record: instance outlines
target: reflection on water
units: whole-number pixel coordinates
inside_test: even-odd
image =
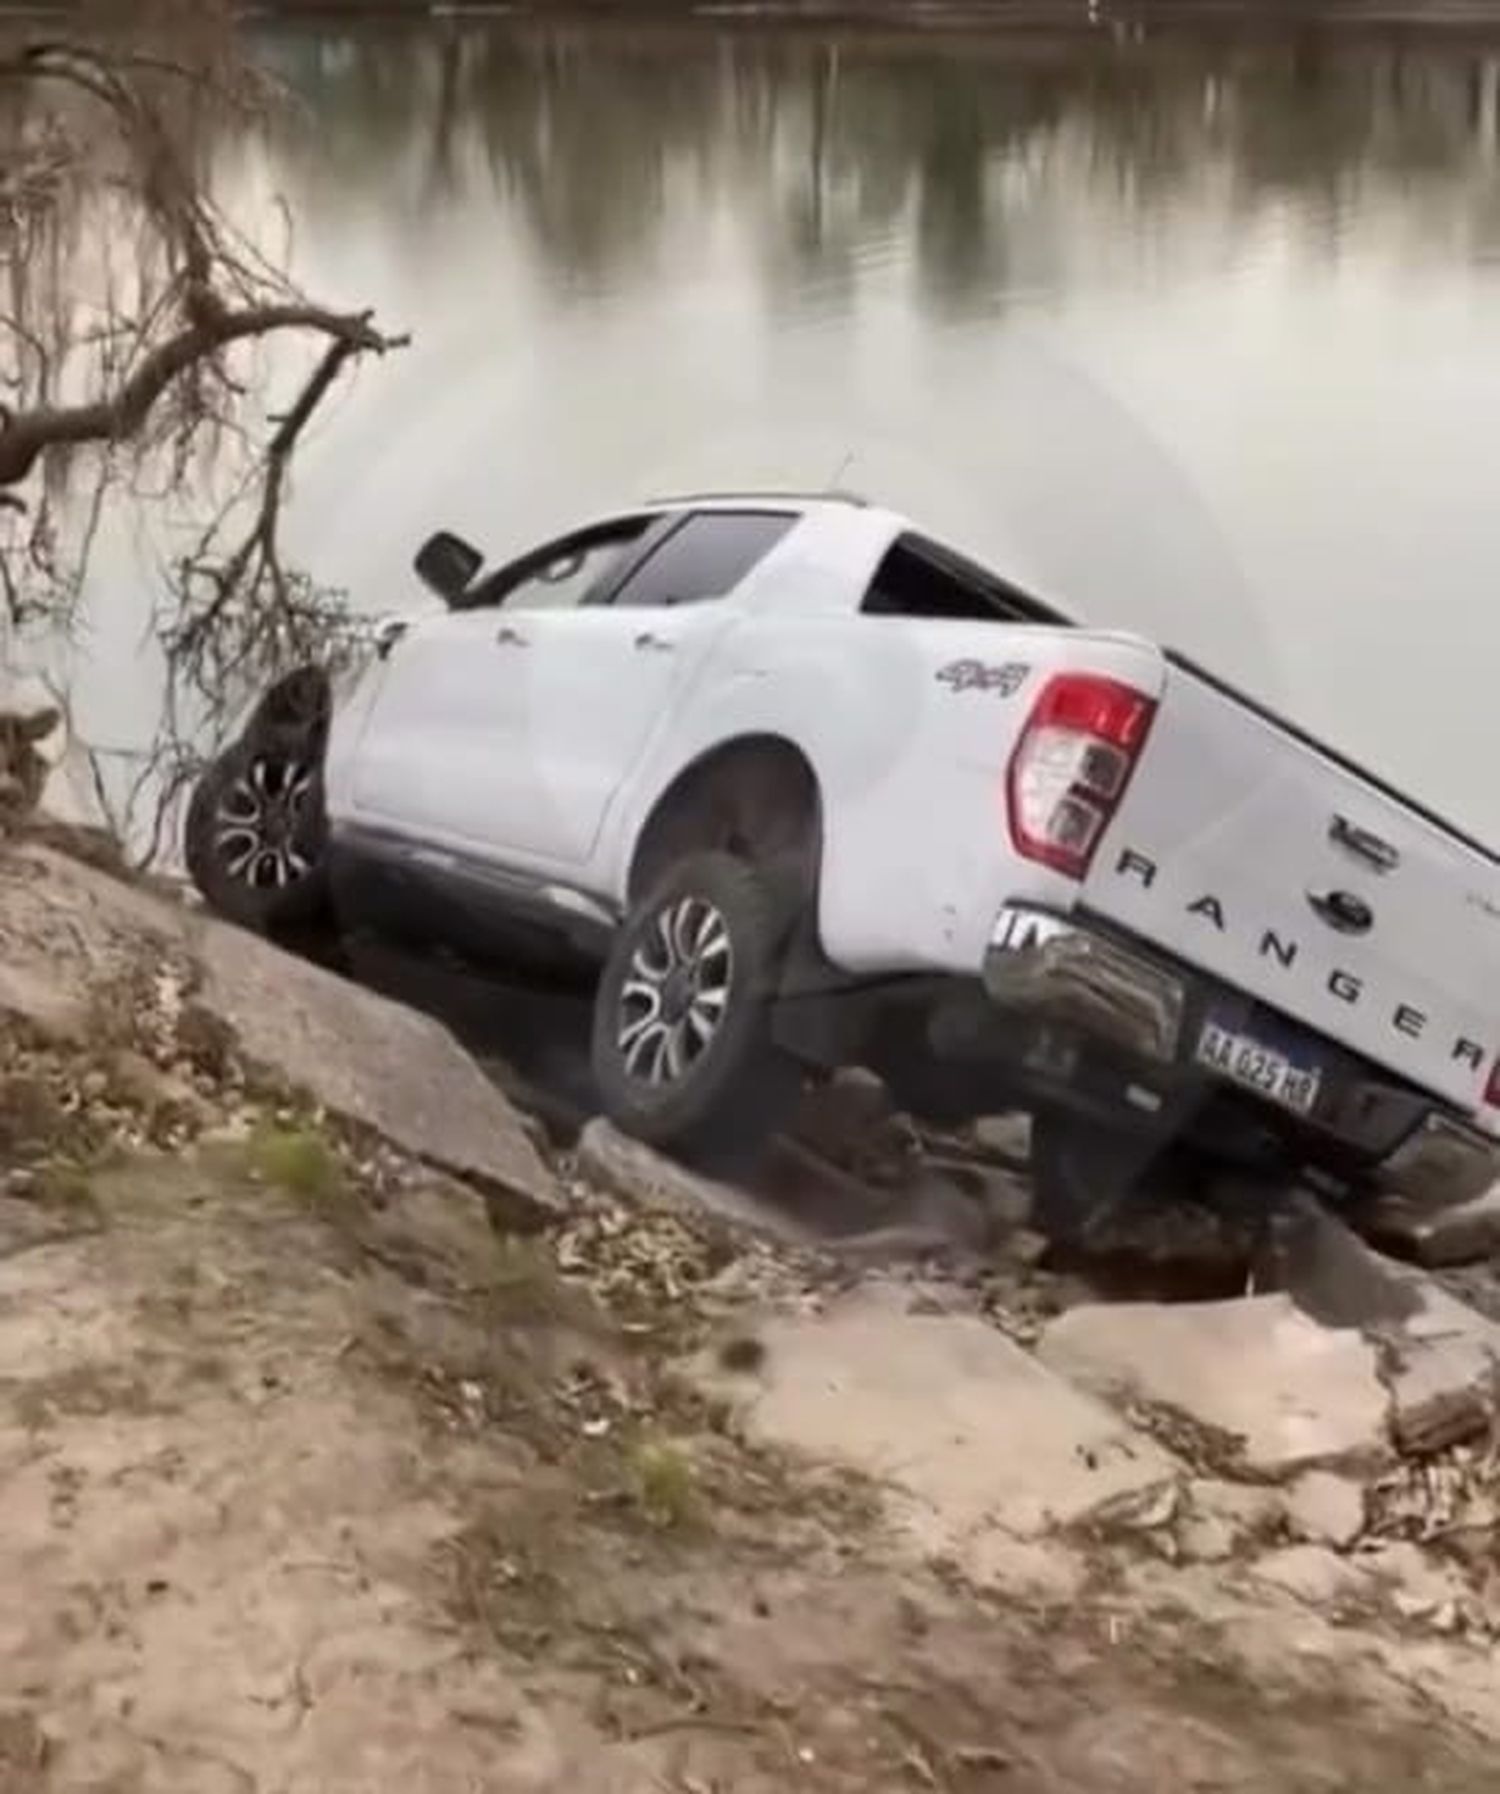
[[[1336,255],[1344,227],[1380,206],[1405,246],[1482,259],[1500,243],[1500,186],[1494,179],[1500,49],[1386,47],[1317,39],[1213,45],[1169,39],[1121,45],[1082,34],[1053,41],[712,36],[706,33],[376,33],[269,36],[261,53],[302,95],[318,128],[284,152],[310,190],[339,203],[379,196],[389,225],[421,228],[436,207],[467,204],[484,176],[510,205],[551,276],[569,291],[620,283],[647,272],[687,206],[727,209],[752,231],[772,287],[842,286],[862,255],[900,238],[911,248],[923,299],[945,313],[976,306],[992,317],[1015,300],[1075,284],[1103,261],[1147,273],[1167,231],[1197,269],[1232,266],[1235,238],[1280,211],[1308,249]],[[1083,207],[1099,208],[1109,241],[1081,260],[1072,225]],[[1179,229],[1184,208],[1202,209],[1211,228]]]
[[[962,540],[1093,621],[1168,634],[1494,837],[1500,818],[1480,731],[1500,641],[1500,511],[1490,493],[1500,316],[1495,300],[1500,234],[1500,43],[1259,35],[1251,40],[890,37],[668,30],[359,27],[264,31],[255,44],[303,103],[269,142],[226,150],[225,189],[248,212],[284,192],[292,208],[296,270],[318,292],[417,331],[411,352],[363,375],[312,449],[298,489],[298,546],[320,571],[376,607],[411,601],[405,563],[425,530],[450,523],[499,551],[646,489],[843,478]],[[91,695],[117,737],[144,708],[101,677]]]

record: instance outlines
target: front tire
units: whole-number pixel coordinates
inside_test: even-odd
[[[800,1067],[771,1038],[772,1013],[798,908],[785,884],[767,870],[723,852],[700,852],[677,863],[630,913],[613,943],[596,993],[592,1034],[592,1066],[606,1113],[622,1130],[703,1169],[726,1173],[746,1170],[771,1133],[790,1115],[801,1087]]]
[[[251,740],[234,745],[209,766],[191,795],[184,831],[184,859],[193,882],[213,911],[246,928],[269,934],[301,929],[323,918],[329,910],[327,832],[321,771],[304,740]]]

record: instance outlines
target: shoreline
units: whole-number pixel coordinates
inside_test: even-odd
[[[1135,5],[1104,0],[554,0],[255,0],[234,9],[235,23],[479,26],[676,26],[719,29],[770,29],[875,30],[920,36],[965,32],[1020,36],[1040,31],[1111,37],[1159,32],[1272,33],[1293,29],[1500,33],[1500,0],[1274,0],[1255,6],[1240,0],[1145,0]],[[79,10],[67,0],[33,0],[21,5],[0,0],[0,25],[63,20]]]

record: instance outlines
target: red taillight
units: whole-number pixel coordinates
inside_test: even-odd
[[[1487,1105],[1500,1109],[1500,1057],[1498,1057],[1491,1069],[1484,1094],[1484,1100]]]
[[[1024,856],[1079,879],[1086,875],[1095,849],[1123,795],[1156,711],[1155,701],[1132,687],[1093,674],[1062,674],[1049,681],[1037,699],[1013,753],[1007,773],[1008,814],[1012,841]]]

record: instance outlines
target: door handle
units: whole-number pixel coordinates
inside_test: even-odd
[[[528,645],[526,638],[511,626],[505,625],[500,628],[495,638],[497,644],[503,646],[524,647]]]
[[[638,650],[652,650],[660,652],[674,652],[675,643],[646,630],[634,638],[634,647]]]

